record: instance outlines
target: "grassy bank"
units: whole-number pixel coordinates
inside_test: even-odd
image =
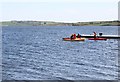
[[[2,21],[4,22],[0,22],[0,26],[120,26],[120,21],[100,21],[88,22],[84,22],[70,23],[59,22],[45,21]]]

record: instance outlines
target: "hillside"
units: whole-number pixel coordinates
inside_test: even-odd
[[[0,22],[0,26],[120,26],[120,21],[102,21],[88,22],[84,22],[70,23],[59,22],[45,21],[2,21],[4,22]]]

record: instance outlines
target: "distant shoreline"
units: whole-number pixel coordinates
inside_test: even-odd
[[[0,22],[0,26],[120,26],[120,21],[116,20],[117,21],[97,21],[91,22],[93,21],[89,22],[84,22],[70,23],[59,22],[45,21],[6,21]]]

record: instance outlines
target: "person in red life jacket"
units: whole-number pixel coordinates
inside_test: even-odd
[[[75,35],[74,33],[73,38],[76,39],[76,34]]]
[[[75,37],[80,38],[81,38],[80,34],[78,33],[79,34]]]
[[[93,32],[94,38],[98,37],[95,35],[97,35],[96,32]]]

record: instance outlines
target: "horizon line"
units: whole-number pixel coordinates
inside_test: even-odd
[[[120,21],[119,19],[115,19],[117,20],[102,20],[90,21],[79,21],[75,22],[71,21],[72,22],[68,21],[58,21],[46,20],[0,20],[0,22],[5,22],[18,21],[37,21],[41,22],[39,21],[44,22],[55,22],[68,23],[72,23],[85,22],[94,22],[107,21]]]

